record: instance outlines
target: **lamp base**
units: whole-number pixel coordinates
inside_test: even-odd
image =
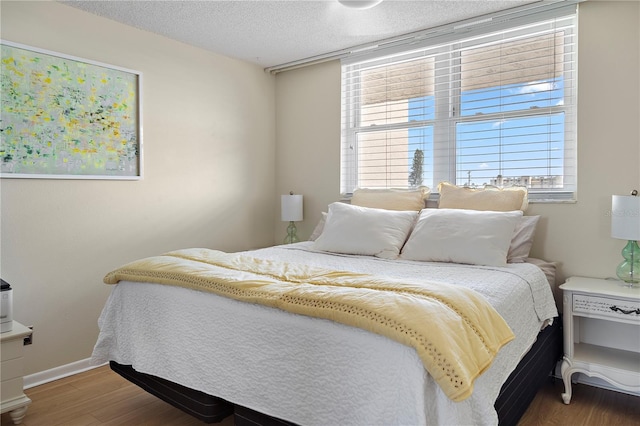
[[[296,243],[300,241],[296,233],[297,233],[297,229],[294,222],[290,221],[288,226],[287,229],[287,235],[284,240],[284,244],[287,244]]]
[[[622,254],[624,261],[620,263],[616,270],[617,277],[630,286],[640,283],[640,247],[636,241],[630,240],[622,251]]]

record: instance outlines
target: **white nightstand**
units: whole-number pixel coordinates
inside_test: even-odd
[[[4,333],[0,333],[0,358],[1,356],[0,369],[1,386],[0,393],[0,413],[10,412],[10,415],[15,424],[20,424],[26,413],[27,408],[31,401],[23,392],[23,339],[32,333],[32,330],[13,320],[12,330]]]
[[[621,390],[640,394],[640,288],[623,286],[621,281],[579,277],[572,277],[559,287],[563,290],[564,356],[561,369],[565,390],[562,397],[565,404],[569,404],[572,396],[571,383],[571,375],[577,372],[602,379]]]

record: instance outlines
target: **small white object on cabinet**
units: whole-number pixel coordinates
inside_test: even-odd
[[[0,334],[0,355],[1,359],[0,366],[0,375],[1,379],[0,386],[0,413],[9,412],[14,424],[20,424],[26,414],[27,409],[31,401],[23,392],[23,339],[33,333],[31,329],[13,320],[12,329],[13,330]]]
[[[569,404],[572,396],[571,377],[574,373],[583,373],[591,377],[600,378],[620,390],[635,394],[640,394],[640,288],[626,286],[620,281],[580,277],[572,277],[559,287],[563,290],[564,359],[560,368],[565,388],[562,398],[565,404]]]

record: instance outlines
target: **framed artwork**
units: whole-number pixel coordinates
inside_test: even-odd
[[[0,128],[0,178],[101,179],[137,180],[142,178],[141,73],[136,71],[6,41],[0,41],[1,57]]]

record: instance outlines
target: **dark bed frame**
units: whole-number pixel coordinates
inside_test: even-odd
[[[561,320],[557,317],[551,326],[545,328],[539,335],[536,341],[503,385],[495,404],[500,425],[515,426],[527,409],[539,389],[549,377],[563,354]],[[235,426],[293,426],[294,424],[284,420],[277,419],[196,390],[191,389],[158,377],[137,372],[130,365],[122,365],[111,360],[110,365],[111,369],[141,388],[206,423],[216,423],[233,414]]]

